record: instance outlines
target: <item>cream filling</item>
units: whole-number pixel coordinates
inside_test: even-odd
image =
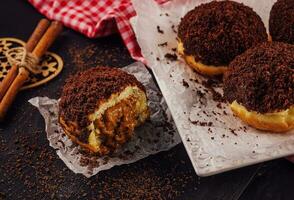
[[[291,126],[291,124],[294,124],[294,106],[292,106],[288,109],[277,112],[267,113],[263,114],[253,111],[248,111],[245,107],[240,104],[235,100],[230,106],[231,106],[232,110],[233,110],[241,114],[247,119],[253,118],[256,119],[261,122],[269,124],[283,124],[286,126]]]
[[[126,99],[131,96],[133,96],[138,99],[136,102],[135,108],[138,114],[139,113],[140,113],[139,117],[139,121],[140,123],[144,122],[147,117],[148,117],[148,114],[147,109],[148,111],[147,102],[147,98],[144,92],[136,86],[127,86],[123,91],[119,93],[113,94],[111,96],[106,102],[101,104],[98,109],[94,113],[89,115],[89,119],[91,123],[87,128],[90,132],[89,138],[88,139],[89,145],[95,147],[97,151],[99,151],[99,147],[101,143],[99,136],[100,132],[98,128],[95,128],[94,121],[99,118],[105,113],[107,109],[112,107],[121,101],[121,100]]]

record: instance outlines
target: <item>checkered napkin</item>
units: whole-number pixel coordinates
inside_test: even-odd
[[[118,31],[131,55],[134,59],[145,63],[145,61],[141,54],[140,48],[136,41],[135,35],[131,27],[129,20],[132,17],[136,15],[135,11],[130,0],[29,0],[30,3],[41,13],[51,20],[56,20],[61,21],[64,25],[77,31],[91,38],[109,35]],[[154,0],[159,3],[163,3],[168,0]]]

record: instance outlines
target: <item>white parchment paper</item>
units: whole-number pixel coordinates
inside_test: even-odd
[[[175,62],[165,58],[166,53],[174,54],[177,46],[177,28],[181,18],[190,10],[202,3],[210,2],[210,0],[174,0],[160,6],[152,0],[132,0],[133,4],[138,17],[132,19],[132,25],[143,54],[149,67],[151,68],[169,107],[189,156],[198,175],[202,176],[206,176],[275,158],[286,156],[294,153],[294,131],[284,134],[272,134],[255,130],[234,117],[227,104],[214,101],[213,98],[214,90],[222,94],[222,84],[214,84],[212,90],[207,88],[203,84],[207,79],[193,71],[184,61],[179,55]],[[261,17],[266,27],[268,27],[269,13],[275,0],[236,0],[253,8]]]
[[[132,74],[145,86],[147,92],[148,102],[151,112],[150,120],[140,127],[136,129],[135,136],[116,153],[110,156],[99,157],[85,154],[80,151],[80,147],[73,143],[64,133],[58,122],[58,100],[50,99],[47,97],[36,97],[29,100],[32,105],[38,108],[45,120],[47,136],[50,145],[55,149],[57,154],[72,171],[76,173],[80,173],[88,177],[92,176],[98,173],[99,171],[109,169],[114,166],[131,163],[135,162],[148,156],[159,152],[168,150],[174,146],[181,142],[180,138],[176,130],[168,108],[161,94],[148,71],[142,63],[137,62],[122,69]]]

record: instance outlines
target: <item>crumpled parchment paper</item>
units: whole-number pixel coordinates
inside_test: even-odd
[[[80,151],[80,147],[73,143],[64,133],[58,122],[58,100],[50,99],[47,97],[36,97],[29,100],[32,105],[38,108],[41,114],[45,118],[47,138],[51,147],[53,147],[60,158],[73,172],[82,174],[88,177],[92,176],[103,170],[109,169],[114,166],[132,163],[151,155],[159,152],[168,150],[181,142],[180,138],[176,130],[169,111],[163,97],[154,82],[149,72],[142,63],[137,62],[122,69],[132,74],[145,86],[147,91],[148,101],[151,112],[150,122],[149,120],[143,125],[135,130],[135,136],[116,153],[112,155],[100,157],[86,154]]]
[[[190,10],[202,3],[210,2],[212,0],[174,0],[164,4],[160,5],[151,0],[132,0],[133,4],[136,11],[137,15],[131,22],[143,55],[146,60],[148,65],[152,70],[172,114],[174,120],[192,163],[198,175],[202,176],[206,176],[253,164],[260,162],[294,154],[294,129],[286,134],[275,134],[259,131],[245,124],[239,119],[233,116],[228,104],[218,102],[213,100],[214,92],[218,92],[221,96],[222,92],[222,84],[214,84],[210,89],[204,86],[203,82],[207,82],[207,78],[195,73],[186,63],[176,51],[177,43],[176,39],[178,26],[182,17]],[[235,0],[253,8],[259,15],[262,19],[266,27],[268,27],[269,16],[270,10],[275,0]],[[166,53],[173,54],[177,54],[177,60],[173,61],[166,58]]]

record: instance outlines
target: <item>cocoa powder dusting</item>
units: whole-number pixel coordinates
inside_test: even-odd
[[[101,43],[99,40],[99,43],[93,43],[86,45],[79,43],[73,43],[68,49],[69,61],[66,63],[70,63],[75,66],[73,66],[70,71],[74,72],[83,71],[91,67],[102,66],[116,66],[120,67],[124,66],[130,62],[130,58],[127,56],[123,56],[119,57],[119,55],[127,55],[129,54],[126,48],[123,48],[115,46],[109,46],[109,42]],[[118,43],[119,40],[109,37],[111,41]]]
[[[200,182],[200,177],[197,178],[188,158],[182,159],[178,159],[181,154],[185,155],[184,147],[171,150],[169,153],[160,153],[158,159],[148,158],[148,161],[141,161],[131,165],[125,165],[121,166],[117,170],[112,169],[102,172],[95,176],[88,178],[75,174],[70,170],[61,162],[53,149],[49,147],[42,147],[37,145],[41,141],[47,143],[44,138],[45,133],[42,131],[33,131],[34,137],[29,136],[24,132],[19,132],[15,131],[14,136],[16,136],[10,143],[2,138],[0,133],[0,155],[7,160],[0,165],[1,179],[0,177],[0,184],[5,190],[0,191],[0,199],[13,199],[17,196],[21,199],[107,199],[163,199],[180,198],[187,187],[193,185],[195,192]],[[15,180],[18,180],[23,190],[18,196],[14,194]],[[169,167],[160,167],[163,161]],[[177,164],[173,165],[176,158]],[[12,146],[7,144],[12,143]]]

